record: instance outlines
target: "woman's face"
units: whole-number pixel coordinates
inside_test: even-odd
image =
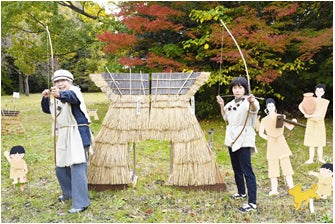
[[[62,91],[69,90],[71,86],[72,85],[70,81],[66,79],[62,79],[58,80],[54,82],[55,86],[59,88],[61,92]]]
[[[236,85],[232,87],[232,90],[233,94],[236,98],[240,98],[244,96],[245,94],[245,90],[243,86],[239,85]]]

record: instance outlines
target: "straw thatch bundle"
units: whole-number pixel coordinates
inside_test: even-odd
[[[129,162],[128,148],[128,144],[118,144],[116,145],[106,144],[99,142],[99,146],[98,150],[99,156],[94,156],[91,158],[89,166],[90,170],[88,174],[89,183],[94,184],[109,184],[113,185],[118,184],[127,184],[131,183],[129,173]]]
[[[95,153],[91,158],[88,178],[90,184],[114,185],[121,184],[129,184],[131,180],[129,176],[130,168],[128,143],[146,140],[166,140],[172,142],[172,160],[173,168],[167,181],[167,185],[184,186],[198,186],[224,184],[223,179],[205,137],[204,133],[190,107],[190,99],[207,80],[211,73],[153,73],[151,79],[151,88],[149,92],[149,74],[133,74],[129,75],[121,74],[90,74],[91,79],[105,92],[111,103],[101,128],[95,139]]]
[[[149,96],[141,96],[113,96],[111,99],[111,103],[103,124],[106,128],[116,130],[127,130],[125,131],[148,129],[149,104],[150,100]],[[137,105],[139,106],[137,109]]]
[[[25,131],[24,126],[23,128],[22,121],[20,115],[19,116],[20,111],[6,110],[1,110],[1,134],[5,135],[8,134],[23,134]]]
[[[196,140],[184,143],[173,143],[172,150],[173,148],[173,170],[168,179],[167,185],[190,186],[194,186],[213,185],[223,183],[223,179],[218,168],[216,164],[215,159],[206,141],[202,138]]]

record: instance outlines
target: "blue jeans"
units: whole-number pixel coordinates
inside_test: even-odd
[[[77,208],[88,207],[90,204],[87,175],[87,163],[83,163],[79,164],[75,164],[69,167],[57,167],[55,168],[58,181],[62,190],[62,192],[65,197],[72,198],[72,208]]]
[[[240,194],[246,194],[245,183],[246,182],[248,193],[248,203],[251,203],[256,204],[256,197],[257,191],[256,178],[253,171],[251,163],[251,151],[250,147],[243,147],[234,152],[232,152],[232,148],[228,147],[231,160],[232,166],[234,172],[235,182],[237,186],[238,192]]]

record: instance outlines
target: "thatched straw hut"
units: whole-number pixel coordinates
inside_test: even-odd
[[[169,73],[137,74],[115,74],[107,73],[89,75],[95,83],[105,93],[111,102],[107,113],[103,121],[101,129],[95,138],[95,154],[91,157],[88,175],[89,184],[95,188],[130,184],[129,143],[134,143],[144,140],[166,140],[171,142],[171,159],[172,169],[166,184],[175,186],[188,187],[218,186],[222,189],[226,188],[221,174],[216,163],[215,158],[206,140],[205,135],[196,118],[190,109],[190,99],[207,80],[210,74],[206,72],[192,73]]]

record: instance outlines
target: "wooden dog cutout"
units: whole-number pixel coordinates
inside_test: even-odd
[[[301,191],[301,184],[298,184],[296,185],[292,188],[288,190],[288,193],[293,196],[295,210],[299,210],[304,202],[306,203],[306,206],[308,206],[311,198],[320,199],[320,198],[316,192],[317,188],[318,188],[317,184],[314,183],[312,186],[312,189],[308,189],[304,191]]]

